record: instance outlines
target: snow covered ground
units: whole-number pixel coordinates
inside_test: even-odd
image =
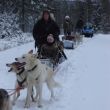
[[[68,60],[63,63],[59,66],[59,70],[57,73],[55,79],[63,86],[60,88],[56,88],[55,91],[55,95],[57,100],[50,102],[49,99],[50,94],[46,86],[44,84],[43,95],[43,108],[38,108],[36,103],[31,103],[31,108],[30,106],[29,110],[110,110],[110,50],[109,52],[110,44],[110,35],[105,35],[99,34],[92,38],[84,40],[84,43],[76,48],[75,50],[65,50],[66,53],[68,57]],[[5,51],[1,51],[0,54],[0,88],[2,88],[9,89],[14,87],[15,81],[15,76],[13,73],[9,73],[7,72],[8,70],[6,66],[5,67],[6,63],[8,63],[13,62],[15,57],[18,57],[25,53],[29,51],[27,50],[34,49],[34,43],[32,42],[27,44],[10,49]],[[24,106],[26,94],[26,90],[21,90],[22,93],[20,97],[17,101],[15,107],[14,105],[13,110],[24,110]]]

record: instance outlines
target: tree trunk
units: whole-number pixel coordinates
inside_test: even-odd
[[[25,8],[24,3],[26,1],[22,0],[22,31],[25,32],[25,15],[24,17],[25,12]]]

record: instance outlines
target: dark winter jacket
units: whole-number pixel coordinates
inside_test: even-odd
[[[40,46],[46,43],[47,43],[47,37],[49,34],[53,34],[55,40],[59,41],[59,38],[60,30],[58,26],[54,20],[49,19],[49,20],[50,21],[46,22],[42,19],[40,19],[35,25],[33,31],[33,36],[36,44],[34,45],[39,46]]]
[[[63,24],[64,34],[66,35],[71,34],[72,30],[73,30],[73,26],[71,21],[69,20],[65,20]]]

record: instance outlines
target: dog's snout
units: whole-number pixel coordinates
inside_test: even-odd
[[[9,64],[6,64],[6,66],[9,66]]]
[[[19,58],[15,58],[16,62],[18,59]]]

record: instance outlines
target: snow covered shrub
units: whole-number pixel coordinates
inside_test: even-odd
[[[3,39],[0,39],[0,51],[1,51],[11,48],[22,45],[27,43],[32,42],[34,41],[32,36],[31,33],[23,33],[21,38],[20,36],[19,38],[19,36],[11,38],[7,37]],[[34,44],[34,43],[33,42],[33,44]]]
[[[17,46],[33,41],[33,38],[31,34],[29,33],[23,33],[19,27],[18,20],[18,16],[16,14],[4,13],[2,14],[0,14],[0,51],[4,50]]]
[[[9,37],[7,38],[10,38],[20,36],[21,38],[22,34],[22,31],[20,29],[18,23],[17,25],[18,19],[18,18],[16,14],[8,13],[4,12],[6,13],[0,14],[0,38],[3,38],[1,39]]]

